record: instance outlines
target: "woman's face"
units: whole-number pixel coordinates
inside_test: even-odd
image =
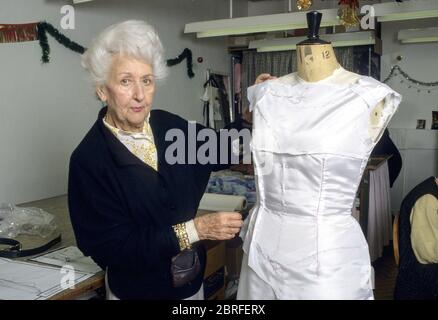
[[[97,93],[100,99],[108,104],[107,122],[125,131],[137,132],[141,132],[146,118],[150,113],[155,91],[155,81],[151,65],[132,57],[124,55],[115,55],[112,61],[106,84],[97,88]]]

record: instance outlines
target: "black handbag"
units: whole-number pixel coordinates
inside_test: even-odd
[[[197,252],[195,249],[185,249],[171,259],[171,271],[173,286],[176,287],[180,287],[185,285],[191,281],[194,280],[201,270],[201,266]]]

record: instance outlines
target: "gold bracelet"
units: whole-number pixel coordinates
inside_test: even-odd
[[[191,249],[191,246],[186,229],[186,225],[185,223],[181,223],[173,226],[174,231],[177,237],[179,242],[179,246],[181,251],[187,249]]]

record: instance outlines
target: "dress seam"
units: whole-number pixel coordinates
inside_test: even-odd
[[[319,196],[316,214],[316,259],[317,267],[316,274],[318,278],[319,276],[319,213],[322,196],[322,189],[324,182],[324,178],[325,164],[326,160],[324,157],[323,159],[321,171],[321,180],[320,185]]]

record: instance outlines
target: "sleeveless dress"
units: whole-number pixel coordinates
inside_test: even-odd
[[[363,76],[352,84],[338,84],[336,79],[347,72],[340,67],[331,77],[315,83],[305,82],[295,73],[280,79],[268,81],[248,88],[248,97],[253,115],[253,133],[251,145],[255,170],[257,190],[257,201],[241,233],[244,243],[243,248],[248,260],[248,267],[273,289],[277,299],[374,299],[371,284],[371,267],[367,243],[359,225],[351,214],[356,193],[372,150],[378,140],[373,141],[369,134],[370,114],[378,103],[385,98],[385,105],[378,125],[382,133],[399,105],[402,97],[386,85],[372,78]]]

